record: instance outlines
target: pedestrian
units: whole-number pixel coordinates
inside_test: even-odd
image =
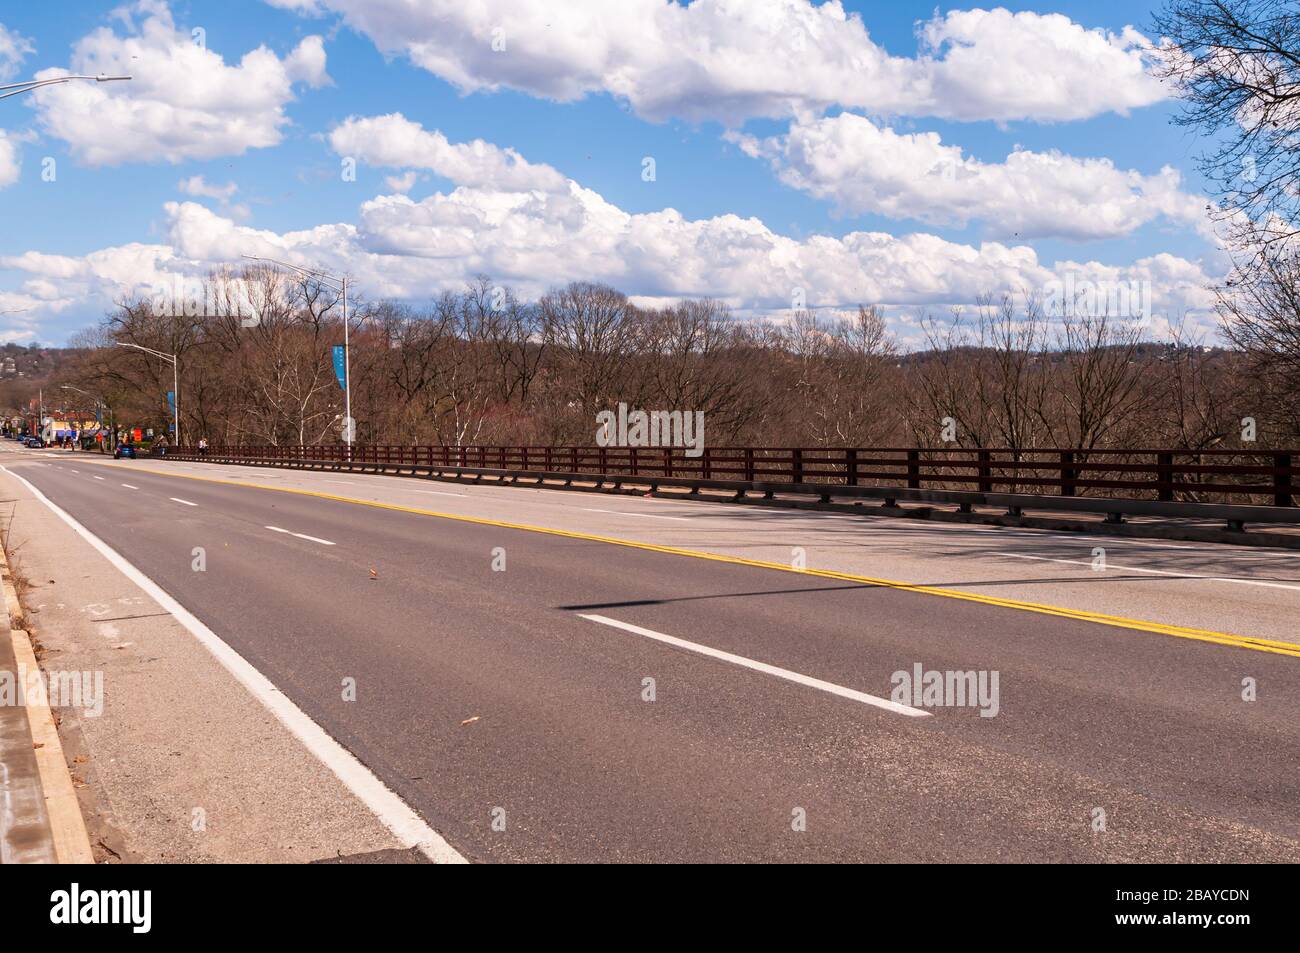
[[[198,443],[199,454],[202,456],[206,456],[208,451],[208,442],[205,437],[201,437]]]

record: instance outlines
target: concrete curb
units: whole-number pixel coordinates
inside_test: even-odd
[[[13,692],[0,709],[0,865],[23,864],[52,864],[58,861],[45,803],[45,798],[26,711],[21,702],[25,669],[20,668],[12,649],[8,618],[0,622],[0,678],[4,678],[6,695]]]
[[[38,770],[57,862],[63,864],[94,864],[94,858],[88,834],[54,719],[42,681],[37,688],[30,693],[25,706]],[[10,637],[17,666],[29,672],[40,672],[28,633],[24,630],[10,626]],[[0,565],[7,611],[10,619],[22,618],[22,608],[17,597],[6,555],[0,547]]]

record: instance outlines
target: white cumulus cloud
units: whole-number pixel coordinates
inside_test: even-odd
[[[351,117],[330,132],[329,142],[335,152],[373,165],[428,170],[461,186],[489,186],[506,190],[531,190],[556,191],[565,188],[566,178],[550,166],[530,164],[514,149],[499,147],[479,139],[469,143],[452,144],[439,130],[429,131],[398,113],[373,117]]]
[[[944,144],[937,133],[899,133],[856,114],[842,113],[837,116],[792,123],[787,135],[760,140],[735,133],[728,136],[748,154],[766,159],[784,184],[832,202],[845,214],[876,214],[946,226],[964,226],[975,219],[986,223],[991,235],[1020,238],[1063,237],[1082,240],[1121,237],[1148,223],[1162,218],[1209,229],[1203,210],[1206,199],[1182,191],[1181,173],[1168,165],[1152,176],[1118,168],[1108,158],[1078,158],[1058,152],[1014,151],[1000,163],[986,163],[965,155],[959,147]]]
[[[177,186],[178,190],[185,194],[198,197],[203,197],[221,200],[228,200],[238,192],[238,187],[233,181],[221,186],[214,185],[207,182],[203,175],[195,175],[180,181]]]
[[[756,116],[779,117],[840,105],[879,114],[936,116],[962,120],[1072,120],[1144,106],[1165,98],[1167,91],[1148,71],[1146,39],[1131,27],[1115,32],[1087,29],[1064,16],[994,9],[937,14],[919,27],[921,47],[915,57],[894,56],[873,40],[858,14],[847,14],[838,0],[695,0],[688,4],[651,0],[370,0],[266,0],[273,5],[309,14],[336,13],[388,54],[400,54],[465,91],[513,89],[553,100],[569,101],[604,92],[625,101],[644,118],[715,119],[734,126]]]
[[[290,233],[251,228],[192,201],[166,204],[166,244],[110,247],[80,258],[32,254],[0,259],[0,266],[30,274],[21,290],[53,312],[94,298],[107,307],[125,295],[144,294],[171,273],[202,277],[211,269],[240,264],[242,255],[272,257],[327,271],[352,275],[364,295],[422,302],[483,272],[533,298],[555,284],[577,279],[605,281],[644,301],[706,296],[721,298],[743,313],[785,312],[798,288],[812,307],[834,309],[875,302],[893,309],[906,344],[920,344],[907,309],[974,303],[983,292],[1044,293],[1065,275],[1102,285],[1141,282],[1151,291],[1153,325],[1192,312],[1193,323],[1212,331],[1207,275],[1198,263],[1168,255],[1151,256],[1122,267],[1091,262],[1044,265],[1030,247],[990,242],[970,246],[923,233],[897,237],[876,231],[797,239],[777,234],[757,219],[726,215],[692,221],[672,209],[634,215],[571,181],[567,193],[505,192],[461,187],[417,202],[404,195],[380,195],[362,204],[357,223],[332,223]]]
[[[37,78],[53,78],[67,73],[133,75],[132,82],[60,84],[34,91],[39,123],[44,132],[67,142],[80,161],[96,166],[135,161],[179,161],[230,155],[278,144],[288,120],[284,108],[294,97],[294,83],[318,86],[328,81],[321,37],[306,37],[284,60],[262,45],[246,54],[233,66],[188,30],[178,29],[163,0],[140,0],[128,11],[122,11],[126,36],[103,26],[76,42],[69,70],[47,69]]]
[[[36,50],[31,40],[8,28],[0,22],[0,82],[6,82],[13,79],[16,75],[19,67],[24,59]]]
[[[16,143],[4,130],[0,128],[0,189],[10,185],[18,180],[21,169],[20,159]]]
[[[335,274],[350,274],[364,296],[420,302],[484,273],[530,298],[569,280],[602,280],[645,302],[702,296],[721,298],[742,314],[786,312],[797,296],[819,310],[877,303],[893,309],[904,332],[916,333],[908,309],[972,305],[983,293],[1044,294],[1065,277],[1106,287],[1139,282],[1153,305],[1142,316],[1179,319],[1186,311],[1206,329],[1213,329],[1205,265],[1170,255],[1149,256],[1123,266],[1086,261],[1045,264],[1029,245],[1011,242],[961,243],[923,232],[897,236],[875,231],[796,237],[779,234],[758,218],[726,214],[692,220],[673,208],[630,213],[573,180],[551,181],[560,174],[488,143],[469,152],[401,117],[381,117],[379,126],[351,119],[337,147],[365,147],[371,161],[433,171],[461,184],[418,200],[401,193],[378,195],[362,203],[354,220],[283,232],[242,224],[231,209],[216,210],[194,201],[168,202],[160,243],[113,246],[79,257],[32,253],[0,258],[0,267],[27,275],[19,288],[7,293],[39,302],[38,311],[49,314],[146,293],[172,273],[200,278],[211,270],[240,265],[245,255],[275,258]],[[196,176],[183,181],[181,190],[206,197],[229,190]]]

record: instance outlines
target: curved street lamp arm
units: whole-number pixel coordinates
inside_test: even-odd
[[[122,81],[131,80],[133,76],[109,76],[101,74],[96,76],[72,75],[51,78],[43,80],[31,80],[13,84],[0,85],[0,100],[25,93],[41,87],[63,83],[75,80],[80,80],[100,82]]]
[[[328,274],[271,258],[246,255],[241,255],[248,260],[270,263],[293,270],[299,273],[326,280],[340,283],[344,280]]]

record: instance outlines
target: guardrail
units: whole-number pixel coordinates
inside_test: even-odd
[[[265,460],[305,459],[405,466],[535,471],[652,477],[901,487],[970,490],[982,493],[1049,493],[1059,497],[1096,496],[1176,502],[1268,503],[1280,507],[1293,506],[1300,481],[1300,451],[1189,450],[1183,449],[1094,450],[1075,449],[803,448],[705,448],[699,457],[688,456],[683,448],[548,447],[353,446],[319,446],[262,446],[210,448],[209,454]],[[172,448],[170,454],[198,455],[195,447]]]
[[[1182,451],[830,450],[721,449],[697,458],[685,458],[681,450],[624,448],[362,447],[271,447],[169,448],[166,457],[192,461],[420,475],[439,477],[545,482],[648,486],[652,493],[662,487],[727,491],[740,501],[756,493],[769,500],[778,495],[811,495],[824,504],[837,499],[878,499],[888,508],[900,502],[949,504],[968,514],[976,505],[1003,508],[1014,518],[1029,509],[1104,514],[1108,523],[1122,523],[1126,516],[1222,520],[1232,532],[1243,532],[1247,523],[1300,523],[1300,507],[1294,506],[1292,489],[1300,480],[1290,452]],[[1252,457],[1269,459],[1269,464],[1199,463],[1204,457]],[[1078,490],[1115,490],[1137,488],[1149,496],[1083,496]],[[1196,492],[1229,497],[1233,503],[1173,499],[1173,494]],[[1058,487],[1059,494],[998,492],[996,486]],[[1105,471],[1154,477],[1148,480],[1108,479],[1089,475]],[[1023,459],[1034,455],[1057,454],[1055,464]],[[1124,462],[1096,462],[1091,458],[1123,454]],[[933,454],[966,454],[966,459],[937,459]],[[1159,457],[1154,463],[1131,462],[1144,454]],[[1251,499],[1272,497],[1273,505],[1256,505]],[[975,489],[952,489],[951,484],[975,484]],[[1263,478],[1266,482],[1225,482]],[[1041,475],[1055,466],[1054,478]],[[747,478],[726,478],[737,471]],[[997,455],[1015,455],[1018,459],[1000,459]]]

